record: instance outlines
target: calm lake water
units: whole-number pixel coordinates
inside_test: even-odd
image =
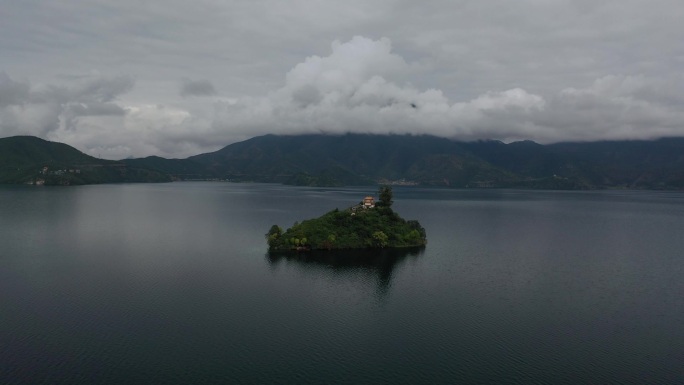
[[[269,258],[263,235],[273,223],[285,227],[337,207],[345,209],[375,188],[316,189],[257,184],[199,183],[86,186],[64,188],[0,187],[0,384],[36,383],[149,383],[414,384],[492,383],[529,384],[684,383],[684,193],[667,192],[550,192],[395,188],[395,209],[406,219],[417,219],[426,227],[429,243],[425,249],[396,252]]]

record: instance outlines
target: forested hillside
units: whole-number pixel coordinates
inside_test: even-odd
[[[214,179],[236,181],[265,182],[315,186],[369,185],[380,183],[469,188],[593,189],[610,188],[643,189],[684,189],[684,138],[668,138],[651,141],[616,141],[565,143],[543,145],[528,141],[505,143],[498,141],[460,142],[432,136],[347,134],[338,136],[328,135],[262,136],[229,145],[215,152],[196,155],[185,159],[167,159],[156,156],[115,161],[92,158],[65,144],[49,142],[33,137],[16,137],[0,139],[0,183],[26,183],[44,179],[46,184],[68,184],[147,181],[196,180]],[[49,171],[81,169],[80,175],[42,178],[37,172],[46,166]]]
[[[163,182],[172,180],[169,175],[158,171],[142,167],[132,167],[121,162],[99,159],[89,156],[66,144],[51,142],[31,136],[17,136],[0,139],[0,183],[9,184],[68,185],[132,182]]]

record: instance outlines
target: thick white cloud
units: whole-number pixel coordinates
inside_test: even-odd
[[[680,97],[675,91],[682,85],[681,79],[667,79],[608,75],[583,88],[566,88],[545,96],[533,94],[521,88],[487,92],[470,100],[453,102],[437,89],[419,90],[409,84],[390,81],[397,73],[410,77],[411,65],[392,52],[389,39],[372,40],[361,37],[356,37],[346,43],[334,42],[330,55],[323,57],[310,57],[287,73],[285,85],[263,97],[239,99],[235,102],[218,104],[215,125],[220,129],[245,135],[256,135],[268,133],[306,133],[315,132],[334,133],[355,132],[378,133],[424,133],[465,140],[490,138],[508,140],[531,139],[543,142],[567,140],[620,139],[651,138],[666,135],[684,135],[684,118],[678,108]]]
[[[452,103],[438,89],[418,90],[407,82],[399,83],[390,79],[410,78],[412,66],[392,51],[391,42],[385,38],[374,40],[358,36],[345,43],[337,41],[332,44],[330,55],[324,57],[314,56],[295,66],[286,76],[284,86],[263,97],[239,99],[235,102],[217,105],[216,126],[245,134],[322,132],[331,133],[358,132],[381,133],[428,133],[455,137],[464,132],[470,134],[470,126],[476,123],[492,111],[527,110],[543,108],[544,102],[542,98],[520,89],[488,93],[466,103]]]

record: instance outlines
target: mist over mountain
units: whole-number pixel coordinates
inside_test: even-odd
[[[200,154],[184,159],[169,159],[153,156],[144,158],[107,161],[88,156],[69,146],[30,137],[16,137],[0,139],[0,183],[34,183],[42,177],[37,172],[46,166],[51,170],[82,170],[80,175],[74,175],[67,184],[214,179],[237,181],[266,182],[313,186],[369,185],[377,183],[465,188],[594,189],[607,188],[646,189],[684,189],[684,138],[669,138],[652,141],[624,141],[572,142],[543,145],[530,141],[520,141],[507,144],[499,141],[460,142],[434,136],[353,134],[337,135],[312,135],[287,136],[265,135],[229,145],[215,152]]]

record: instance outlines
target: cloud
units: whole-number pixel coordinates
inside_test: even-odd
[[[684,136],[684,114],[680,107],[684,99],[676,90],[684,88],[684,79],[680,76],[657,77],[609,75],[595,80],[591,85],[583,88],[565,88],[549,99],[548,108],[533,118],[536,124],[548,128],[542,141],[624,139],[649,139],[667,136]]]
[[[64,111],[75,117],[80,116],[108,116],[123,115],[127,112],[121,107],[114,103],[68,103],[65,107]]]
[[[570,140],[643,139],[684,135],[684,114],[680,107],[684,102],[684,76],[674,72],[660,75],[605,73],[586,82],[536,92],[522,86],[496,88],[462,98],[449,97],[441,86],[421,87],[412,82],[424,73],[425,65],[395,52],[391,39],[357,36],[345,41],[334,41],[326,54],[305,57],[282,74],[280,84],[259,95],[245,95],[226,98],[217,96],[213,84],[206,80],[182,80],[180,94],[166,103],[155,102],[154,98],[123,100],[123,96],[131,92],[136,82],[129,76],[108,76],[95,72],[67,78],[60,84],[34,84],[0,73],[0,136],[31,134],[68,143],[91,154],[117,159],[133,156],[159,155],[169,157],[184,157],[217,149],[227,144],[265,134],[340,133],[353,132],[387,134],[429,134],[460,140],[493,139],[508,141],[529,139],[544,143]],[[459,84],[447,84],[453,89]]]
[[[130,91],[135,84],[130,76],[108,76],[95,72],[80,76],[74,76],[59,84],[32,84],[12,78],[4,72],[0,72],[0,137],[16,135],[34,135],[47,139],[67,143],[91,155],[112,159],[121,159],[131,156],[160,155],[170,157],[190,156],[210,149],[216,150],[227,138],[218,137],[208,130],[211,125],[206,119],[192,114],[186,109],[167,105],[139,103],[129,104],[121,102],[120,97]]]
[[[609,75],[596,79],[593,84],[583,88],[565,88],[546,95],[535,94],[519,87],[501,91],[490,91],[469,100],[451,102],[440,89],[419,90],[409,83],[392,79],[409,78],[415,66],[393,52],[389,39],[374,40],[358,36],[345,43],[333,42],[329,56],[310,56],[288,72],[283,86],[262,97],[240,98],[230,103],[217,103],[214,125],[218,130],[245,135],[257,135],[269,133],[342,133],[346,132],[431,134],[462,140],[487,139],[516,140],[531,139],[543,142],[571,140],[622,139],[638,139],[684,134],[684,116],[678,109],[683,97],[677,91],[683,84],[681,77],[659,78],[640,76]]]
[[[207,80],[196,80],[184,79],[181,84],[180,91],[180,95],[185,98],[185,97],[198,96],[212,96],[216,94],[216,91],[212,83]]]
[[[19,105],[28,99],[30,88],[30,84],[27,82],[22,82],[12,79],[4,72],[0,72],[0,108],[12,105]]]
[[[128,92],[133,86],[134,82],[131,77],[123,76],[107,77],[95,72],[79,78],[66,85],[32,85],[28,82],[15,80],[4,72],[0,72],[0,132],[1,136],[20,135],[35,135],[46,138],[57,136],[60,130],[74,130],[81,117],[96,116],[120,116],[125,114],[124,108],[115,103],[115,99],[121,94]]]
[[[80,149],[112,154],[186,156],[264,133],[331,132],[399,132],[428,133],[459,139],[494,138],[508,140],[519,138],[543,141],[654,137],[681,134],[681,69],[684,62],[684,9],[678,0],[635,1],[537,0],[447,1],[319,1],[165,1],[163,6],[130,0],[106,2],[66,0],[47,2],[5,2],[0,17],[0,50],[3,54],[0,74],[0,135],[32,134],[89,146]],[[162,127],[154,120],[165,121],[186,113],[184,120]],[[133,119],[135,109],[148,111]]]

